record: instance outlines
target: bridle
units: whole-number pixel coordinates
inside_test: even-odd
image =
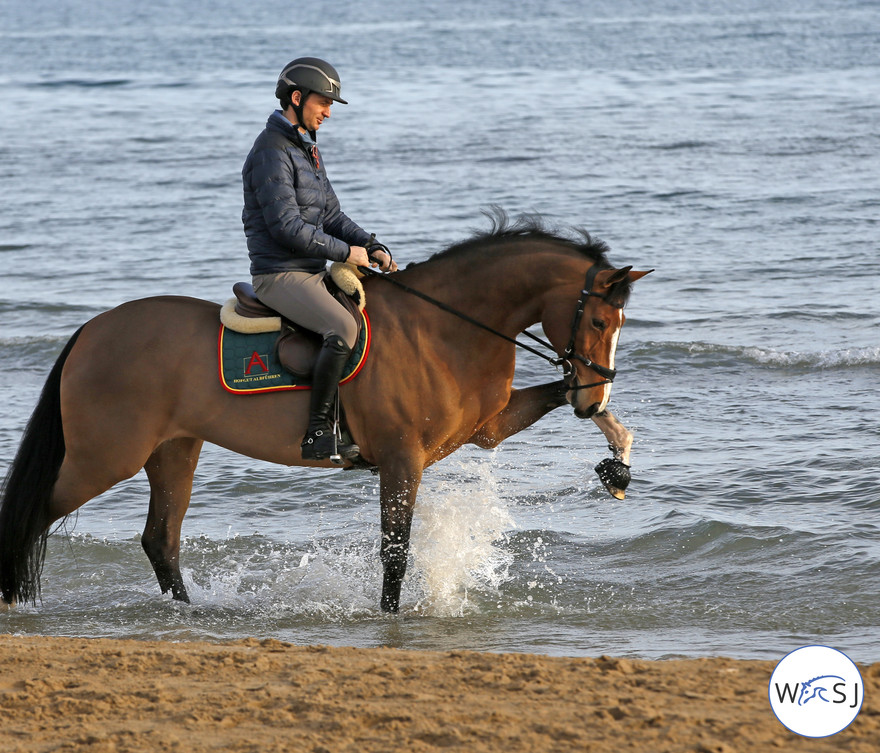
[[[578,300],[571,328],[570,339],[561,359],[555,359],[557,365],[562,365],[564,378],[571,379],[575,377],[575,370],[571,360],[577,360],[597,373],[604,380],[584,385],[567,385],[570,391],[585,389],[612,383],[616,375],[616,369],[609,368],[596,363],[575,351],[575,341],[583,316],[587,300],[591,297],[597,297],[608,305],[622,310],[623,305],[612,302],[605,295],[591,291],[598,270],[598,265],[594,264],[587,271],[585,282]]]
[[[566,382],[567,391],[576,391],[612,383],[616,375],[616,370],[603,366],[576,352],[575,343],[587,302],[590,297],[596,297],[614,308],[622,309],[624,305],[613,302],[603,295],[592,291],[592,287],[599,269],[596,263],[587,270],[585,282],[578,300],[571,327],[569,342],[561,356],[553,358],[524,343],[497,330],[385,274],[363,266],[358,268],[361,272],[384,280],[412,295],[418,297],[447,312],[521,348],[545,360],[554,366],[563,368],[563,378]],[[577,361],[595,371],[603,380],[583,385],[575,385],[571,383],[576,376],[573,361]],[[523,334],[555,353],[556,351],[552,344],[525,330]],[[375,243],[370,246],[370,251],[376,248],[387,249],[381,244]]]

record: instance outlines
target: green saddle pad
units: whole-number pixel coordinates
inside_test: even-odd
[[[311,387],[310,379],[297,376],[282,367],[276,352],[277,332],[246,334],[236,332],[221,324],[219,332],[218,360],[220,382],[227,391],[236,394],[256,394],[282,390],[305,390]],[[359,339],[346,365],[340,385],[353,380],[363,367],[369,351],[371,336],[369,318],[364,310],[361,314],[364,320]]]

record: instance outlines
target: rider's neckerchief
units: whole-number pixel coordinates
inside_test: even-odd
[[[316,169],[320,169],[320,158],[316,142],[313,139],[308,132],[304,133],[298,131],[299,134],[306,151],[310,153]]]

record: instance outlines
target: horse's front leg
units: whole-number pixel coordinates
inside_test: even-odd
[[[630,453],[633,441],[633,434],[623,426],[617,418],[608,409],[593,416],[592,420],[600,428],[609,444],[613,457],[602,460],[595,469],[606,489],[617,499],[624,499],[626,489],[631,479],[630,470]]]
[[[480,428],[468,441],[482,448],[489,449],[496,447],[500,442],[532,425],[552,410],[567,404],[566,395],[568,390],[563,380],[553,382],[518,390],[512,390],[508,404],[497,414],[484,423]]]
[[[380,554],[383,567],[383,583],[381,605],[383,611],[395,613],[399,611],[402,584],[407,568],[411,527],[415,503],[423,469],[421,464],[412,459],[390,463],[383,463],[380,467],[380,494],[382,539]]]
[[[565,396],[569,390],[563,380],[518,390],[512,390],[508,404],[497,414],[488,420],[468,441],[483,448],[494,448],[502,441],[530,426],[551,411],[569,403]],[[608,491],[617,499],[623,499],[630,480],[629,462],[633,436],[608,409],[591,417],[603,433],[613,454],[613,458],[607,458],[596,465],[596,471]]]

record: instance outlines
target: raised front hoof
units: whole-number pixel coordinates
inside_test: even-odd
[[[625,497],[625,490],[629,484],[631,479],[630,467],[619,460],[615,458],[606,458],[596,465],[595,470],[604,486],[613,497],[622,501]]]

